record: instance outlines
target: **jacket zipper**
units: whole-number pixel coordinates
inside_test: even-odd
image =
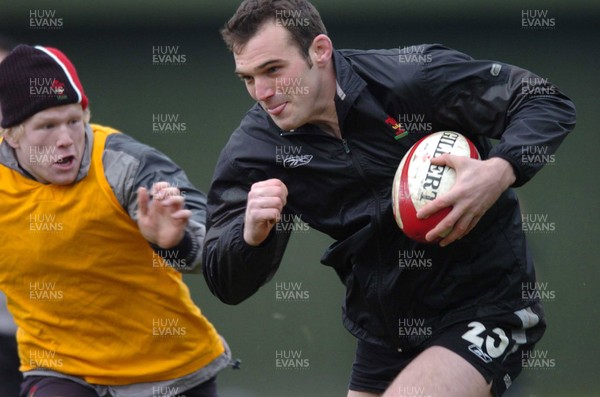
[[[377,295],[386,333],[391,343],[396,344],[397,340],[394,334],[390,334],[391,327],[390,326],[389,321],[381,295],[382,288],[380,288],[382,275],[380,268],[381,259],[382,257],[379,245],[377,243],[377,262],[378,266],[377,277]],[[358,172],[361,178],[365,181],[368,181],[360,165],[354,161],[351,150],[346,139],[341,137],[342,144],[345,152],[348,156],[354,167]],[[381,215],[380,205],[379,204],[380,200],[376,192],[371,188],[369,189],[376,202],[376,219],[379,219]],[[377,231],[380,228],[379,221],[376,225]],[[401,347],[396,349],[401,353]]]
[[[347,139],[342,138],[342,142],[344,149],[345,153],[348,155],[350,155],[351,151],[346,140]],[[363,176],[361,172],[361,177]]]
[[[394,333],[389,333],[391,329],[381,294],[381,288],[378,287],[381,285],[382,272],[378,269],[377,274],[377,294],[380,307],[380,312],[382,316],[386,334],[392,345],[396,345],[397,350],[401,353],[402,349],[397,344],[397,339]],[[322,136],[335,139],[339,139],[341,142],[345,153],[350,159],[353,166],[358,172],[362,180],[366,181],[368,180],[359,164],[354,161],[351,148],[345,138],[334,138],[330,135],[324,133]],[[280,136],[293,135],[307,135],[301,132],[282,132]],[[375,191],[371,187],[370,189],[369,189],[377,204],[379,204],[380,199]],[[380,248],[377,244],[378,268],[381,262],[382,255],[381,254]],[[381,213],[379,205],[376,205],[376,219],[379,219]],[[379,229],[379,223],[375,226]]]

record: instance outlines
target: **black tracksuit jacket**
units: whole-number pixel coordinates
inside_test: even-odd
[[[398,332],[402,318],[417,321],[435,334],[454,323],[510,313],[535,303],[535,294],[523,294],[524,288],[535,282],[534,264],[527,247],[517,198],[512,188],[505,191],[468,235],[444,248],[415,242],[406,237],[395,223],[391,203],[392,178],[403,156],[414,143],[428,133],[449,129],[464,134],[475,143],[483,158],[500,157],[510,162],[517,177],[514,187],[524,184],[540,169],[575,125],[574,104],[549,81],[523,69],[496,61],[481,61],[439,45],[420,45],[403,49],[363,51],[355,50],[334,51],[334,58],[338,87],[335,102],[343,139],[338,139],[309,124],[290,132],[281,131],[258,104],[249,110],[221,153],[208,196],[207,234],[203,254],[203,273],[212,293],[228,305],[242,302],[270,280],[280,264],[292,227],[276,227],[260,247],[247,246],[242,237],[247,193],[254,182],[274,178],[282,180],[290,191],[282,222],[299,219],[336,240],[322,256],[321,263],[334,268],[347,289],[343,310],[344,325],[357,338],[395,349],[407,349],[419,344],[424,338],[405,337]],[[409,133],[400,138],[397,122]],[[408,266],[410,257],[418,259],[418,267]]]

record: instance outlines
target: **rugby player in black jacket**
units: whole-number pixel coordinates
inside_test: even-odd
[[[204,275],[212,292],[225,303],[236,304],[252,295],[273,276],[279,266],[289,238],[289,227],[275,227],[297,215],[306,223],[336,240],[323,255],[321,263],[333,267],[347,287],[343,324],[359,341],[347,396],[400,396],[414,390],[433,396],[501,396],[521,370],[521,357],[542,337],[545,327],[543,309],[533,294],[523,294],[523,287],[535,284],[535,271],[522,228],[519,206],[513,188],[525,184],[543,165],[543,161],[532,161],[528,153],[553,154],[575,123],[575,106],[556,86],[528,71],[501,62],[480,61],[440,45],[421,45],[400,49],[369,51],[335,50],[316,9],[304,0],[258,1],[245,1],[221,31],[234,56],[236,71],[257,104],[250,109],[220,155],[208,197],[208,228],[203,255]],[[450,129],[471,138],[482,155],[482,160],[444,155],[433,161],[457,169],[457,182],[450,192],[434,200],[417,215],[426,217],[447,206],[454,207],[447,217],[426,236],[432,242],[450,227],[452,232],[436,244],[421,244],[408,239],[395,224],[391,204],[392,179],[402,156],[423,134]],[[428,266],[414,268],[399,265],[399,258],[417,256]],[[407,119],[418,120],[413,129]],[[493,148],[489,138],[500,140]]]

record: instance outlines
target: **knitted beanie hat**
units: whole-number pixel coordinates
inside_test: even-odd
[[[60,51],[54,48],[38,46],[18,45],[0,64],[0,101],[2,117],[1,128],[8,128],[19,124],[40,111],[53,107],[62,105],[80,103],[83,109],[87,109],[88,101],[74,67],[67,57]]]

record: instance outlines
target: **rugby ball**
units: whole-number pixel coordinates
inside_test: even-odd
[[[393,180],[392,203],[395,220],[406,236],[416,241],[426,243],[425,236],[431,230],[451,211],[452,207],[444,208],[426,219],[417,219],[416,214],[419,209],[450,190],[456,179],[456,171],[450,167],[431,164],[430,159],[447,153],[459,156],[465,156],[474,159],[480,159],[480,155],[472,142],[464,136],[456,132],[450,131],[439,131],[426,136],[414,144],[401,160]],[[447,230],[444,236],[448,235],[451,230]]]

